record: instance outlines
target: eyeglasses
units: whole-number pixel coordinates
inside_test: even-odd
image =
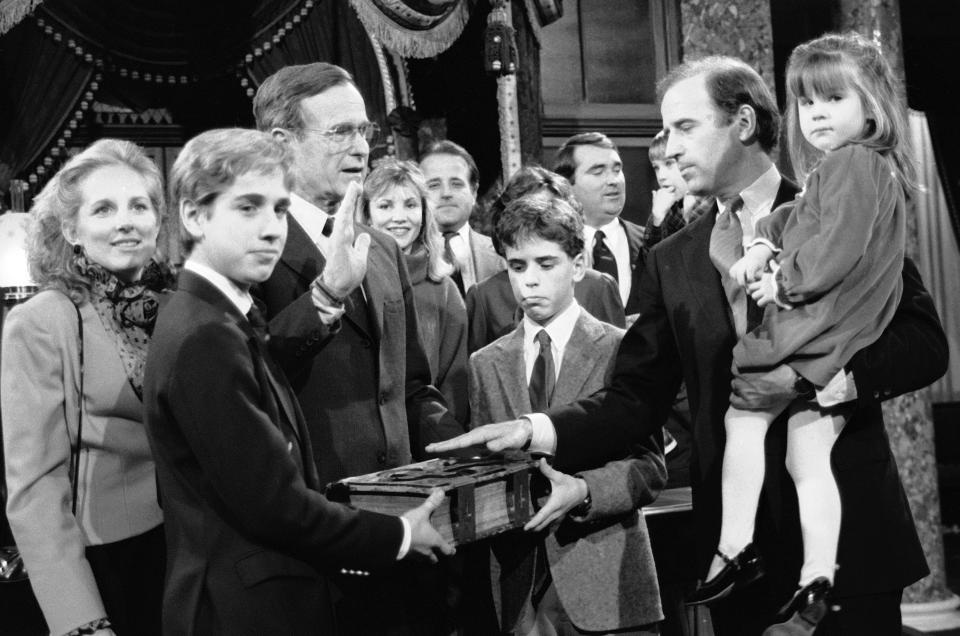
[[[372,121],[359,124],[345,123],[336,125],[328,129],[324,130],[308,128],[303,128],[303,130],[317,132],[334,144],[343,144],[353,139],[355,134],[362,136],[372,148],[376,146],[380,135],[380,126]]]

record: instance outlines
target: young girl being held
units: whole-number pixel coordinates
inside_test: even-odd
[[[841,522],[841,501],[830,463],[830,452],[843,428],[857,392],[843,369],[855,353],[875,341],[890,321],[901,297],[905,228],[905,192],[913,187],[913,169],[904,146],[904,110],[893,74],[877,46],[856,34],[824,36],[796,47],[787,65],[788,145],[798,179],[806,184],[799,198],[757,222],[755,241],[729,272],[766,311],[761,325],[744,336],[733,351],[736,374],[756,373],[787,363],[810,390],[804,396],[762,412],[729,409],[724,420],[727,437],[722,471],[722,525],[718,549],[707,577],[689,601],[701,604],[721,597],[762,575],[762,563],[751,542],[764,474],[764,439],[769,426],[780,413],[788,409],[786,464],[796,486],[804,550],[798,593],[783,610],[794,613],[791,624],[811,633],[827,610],[834,579]]]

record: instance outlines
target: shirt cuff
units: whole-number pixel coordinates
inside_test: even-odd
[[[777,246],[767,239],[761,237],[757,237],[752,239],[747,246],[748,249],[756,245],[764,245],[768,247],[775,255],[783,250]]]
[[[823,407],[829,407],[856,400],[858,396],[852,373],[841,369],[824,387],[816,391],[816,400],[819,405]]]
[[[532,433],[529,451],[533,453],[537,453],[555,455],[557,441],[556,438],[556,432],[551,420],[546,414],[540,413],[535,413],[521,416],[531,422],[532,428]]]
[[[398,561],[402,560],[408,554],[412,541],[412,532],[409,520],[403,517],[399,517],[403,527],[403,537],[397,557]]]
[[[337,322],[342,317],[345,312],[345,308],[343,307],[324,306],[315,304],[321,322],[325,325],[330,326]]]

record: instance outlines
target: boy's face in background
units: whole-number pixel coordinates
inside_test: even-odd
[[[557,243],[534,236],[520,242],[515,246],[504,245],[509,277],[514,296],[527,317],[539,324],[546,325],[559,313],[568,307],[574,298],[574,284],[583,278],[585,267],[583,253],[571,258]]]
[[[665,189],[674,194],[674,200],[678,200],[684,196],[687,192],[687,187],[686,183],[681,175],[675,159],[671,158],[666,158],[661,160],[655,160],[651,162],[657,179],[657,182],[661,189]]]

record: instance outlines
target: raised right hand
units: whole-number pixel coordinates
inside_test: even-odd
[[[522,449],[532,437],[532,424],[527,418],[503,422],[483,425],[451,439],[427,445],[426,449],[427,453],[441,453],[481,445],[485,445],[491,452],[497,452],[509,449]]]
[[[411,544],[409,549],[408,556],[415,554],[428,560],[435,564],[438,560],[438,554],[450,556],[455,553],[454,547],[448,542],[444,540],[436,529],[430,523],[430,515],[441,503],[445,496],[442,490],[434,489],[423,504],[406,512],[402,516],[410,522],[411,530]]]
[[[334,216],[334,224],[329,243],[330,253],[326,255],[326,264],[320,278],[326,286],[341,298],[348,296],[363,280],[367,266],[367,258],[371,237],[366,233],[356,235],[355,226],[359,206],[362,205],[362,186],[358,181],[349,182],[347,190]]]

